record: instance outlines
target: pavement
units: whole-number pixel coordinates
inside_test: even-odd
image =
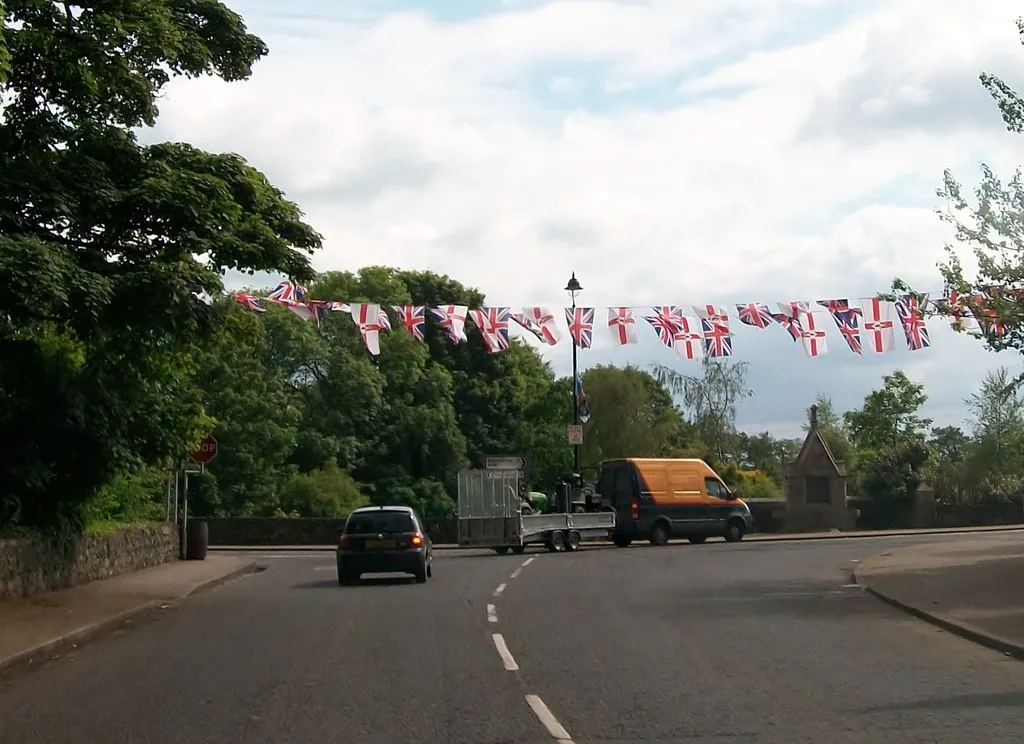
[[[147,569],[48,593],[0,601],[0,671],[50,656],[94,638],[148,611],[169,607],[170,603],[254,570],[257,564],[249,558],[234,556],[209,556],[205,561],[176,561]]]
[[[990,536],[986,539],[967,539],[886,551],[860,564],[855,571],[856,581],[884,600],[940,627],[1024,661],[1024,544],[1019,535],[1006,535],[1001,537]]]
[[[860,582],[898,573],[878,571],[874,556],[890,552],[891,567],[913,565],[908,547],[974,542],[978,551],[1009,550],[1010,534],[895,536],[866,540],[760,541],[614,549],[589,548],[570,554],[495,555],[486,551],[439,551],[428,583],[385,578],[339,588],[330,553],[304,551],[210,556],[260,561],[267,569],[176,602],[130,627],[66,651],[46,664],[21,666],[0,676],[0,742],[138,744],[177,741],[259,744],[359,742],[363,744],[568,744],[773,744],[828,741],[837,744],[961,744],[965,741],[1018,742],[1024,738],[1024,664],[935,627],[879,601]],[[968,550],[951,547],[965,561]]]

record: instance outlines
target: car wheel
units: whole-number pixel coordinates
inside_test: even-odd
[[[668,525],[664,522],[659,522],[652,526],[649,540],[652,545],[659,546],[663,546],[668,544],[670,536]]]
[[[428,576],[428,571],[425,563],[418,567],[415,573],[415,576],[417,583],[426,583]]]
[[[622,548],[628,548],[632,542],[632,538],[626,536],[618,535],[613,536],[613,542],[617,547]]]
[[[726,541],[731,542],[738,542],[742,540],[745,532],[743,522],[737,519],[728,521],[724,535]]]
[[[428,564],[426,570],[426,574],[428,578],[432,578],[432,562]]]

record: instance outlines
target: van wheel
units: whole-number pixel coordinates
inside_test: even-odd
[[[743,522],[738,519],[733,519],[728,522],[725,530],[724,537],[727,542],[738,542],[742,540],[745,532]]]
[[[707,536],[702,534],[700,535],[690,535],[688,538],[689,542],[693,544],[702,544],[706,542]]]
[[[617,547],[622,548],[628,548],[631,544],[632,538],[626,536],[616,535],[613,538],[613,542]]]
[[[657,522],[652,528],[649,539],[651,544],[657,546],[663,546],[668,544],[670,537],[669,526],[664,522]]]
[[[579,549],[581,541],[580,535],[578,531],[573,530],[568,533],[568,537],[566,545],[566,549],[569,551],[575,551]]]

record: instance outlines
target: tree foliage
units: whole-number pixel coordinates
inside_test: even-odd
[[[215,331],[215,320],[202,296],[219,294],[224,269],[278,271],[299,277],[311,275],[307,255],[320,245],[319,235],[302,222],[300,210],[239,156],[211,154],[177,142],[140,147],[133,128],[154,123],[161,90],[172,76],[216,75],[226,80],[244,80],[267,49],[230,10],[217,1],[131,0],[114,4],[71,5],[20,0],[1,6],[0,74],[0,281],[11,290],[0,295],[0,429],[20,432],[17,441],[0,454],[0,480],[12,486],[5,496],[6,511],[28,526],[81,525],[82,507],[121,468],[157,461],[195,437],[205,425],[199,396],[190,384],[193,345]]]
[[[936,194],[946,202],[946,209],[938,211],[939,218],[953,228],[955,243],[946,246],[946,259],[938,265],[946,285],[947,297],[937,299],[938,314],[954,318],[953,329],[979,337],[992,350],[1014,349],[1024,351],[1024,253],[1024,176],[1019,166],[1005,183],[988,164],[981,164],[981,181],[970,196],[950,170],[945,170],[942,187]],[[979,80],[996,102],[1007,129],[1015,133],[1024,133],[1024,99],[1001,79],[992,73],[982,72]],[[978,269],[968,273],[961,255],[961,248],[966,248]],[[898,291],[907,291],[907,283],[897,279],[893,287]],[[964,323],[963,316],[975,316],[982,324]],[[1018,19],[1017,26],[1024,43],[1024,19]],[[1024,378],[1018,378],[1014,383],[1019,385]]]
[[[692,423],[703,441],[710,445],[720,460],[724,461],[731,437],[736,433],[737,404],[754,393],[746,384],[747,363],[702,357],[700,376],[685,375],[663,365],[653,365],[652,370],[655,379],[675,395],[682,398]]]

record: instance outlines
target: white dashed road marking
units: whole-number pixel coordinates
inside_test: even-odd
[[[536,556],[526,559],[522,564],[522,566],[525,567],[529,565],[535,560],[536,560]]]
[[[502,634],[492,634],[492,639],[499,656],[503,662],[505,670],[510,671],[518,671],[519,667],[508,648]]]
[[[512,573],[510,577],[512,579],[518,578],[522,571],[522,567],[515,569]]]
[[[550,710],[540,697],[529,693],[526,697],[527,703],[552,737],[560,744],[572,744],[572,740],[569,734],[565,729],[558,721]]]
[[[492,604],[488,604],[486,610],[487,608],[487,618],[488,622],[497,624],[498,620],[495,606]]]
[[[500,583],[494,592],[493,596],[497,597],[501,595],[505,590],[507,585],[504,583]]]

